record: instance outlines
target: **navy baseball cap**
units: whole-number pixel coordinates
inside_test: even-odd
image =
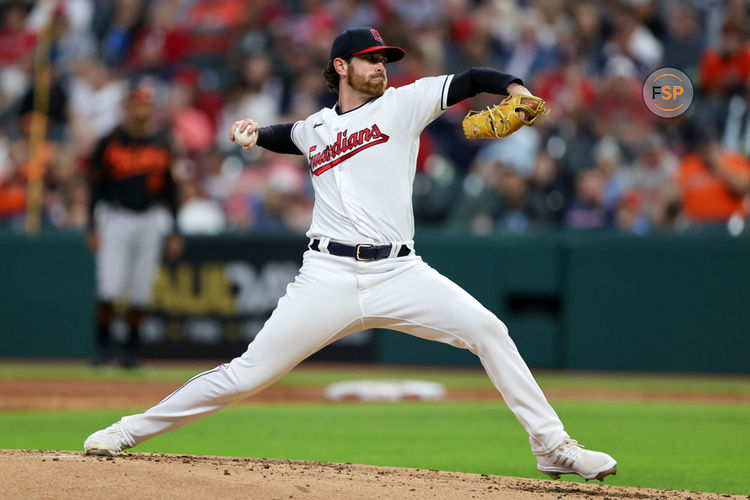
[[[345,31],[337,36],[334,41],[331,48],[330,59],[340,58],[346,59],[352,56],[383,50],[386,57],[386,62],[392,62],[397,61],[404,57],[405,51],[399,47],[391,46],[386,46],[381,35],[376,29],[370,28],[353,28]]]
[[[152,77],[146,76],[131,79],[128,86],[128,92],[126,98],[129,102],[143,102],[154,103],[157,93],[156,82]]]

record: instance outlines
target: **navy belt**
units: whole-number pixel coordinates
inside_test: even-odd
[[[330,241],[327,246],[327,250],[331,255],[354,258],[359,261],[371,261],[384,259],[389,257],[393,246],[392,244],[378,246],[370,244],[347,245]],[[402,245],[396,257],[403,257],[411,254],[411,249],[406,245]],[[309,246],[310,250],[319,251],[320,239],[313,239]]]

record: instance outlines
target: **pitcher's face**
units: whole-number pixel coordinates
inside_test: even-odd
[[[347,68],[347,82],[353,89],[374,97],[380,97],[385,91],[387,87],[387,72],[385,66],[386,56],[380,51],[376,51],[371,53],[353,56]]]

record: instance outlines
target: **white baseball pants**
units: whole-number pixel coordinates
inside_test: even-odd
[[[164,239],[169,230],[169,216],[163,207],[153,207],[143,212],[137,212],[101,203],[96,210],[96,225],[99,238],[99,249],[96,255],[97,294],[99,299],[112,302],[119,296],[127,292],[129,304],[142,307],[148,304],[151,296],[153,278],[161,258]]]
[[[122,430],[132,446],[159,434],[184,426],[258,392],[273,383],[314,352],[342,337],[367,328],[387,328],[468,349],[478,355],[491,380],[509,407],[529,434],[532,451],[536,454],[546,453],[557,447],[567,435],[560,420],[538,386],[509,336],[506,326],[469,294],[414,255],[366,262],[308,250],[304,255],[302,268],[271,316],[244,354],[212,370],[199,374],[145,413],[123,417],[121,421]]]

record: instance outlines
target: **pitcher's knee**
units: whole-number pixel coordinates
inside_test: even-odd
[[[236,392],[250,395],[272,383],[290,370],[280,365],[261,361],[255,362],[256,361],[240,358],[236,358],[232,362],[226,365],[227,375]]]
[[[482,316],[478,326],[485,333],[490,336],[502,338],[508,336],[508,328],[502,321],[493,314],[488,311],[487,314]]]
[[[505,323],[500,320],[496,318],[495,317],[496,322],[497,334],[498,335],[503,338],[510,338],[509,335],[509,330],[505,324]]]
[[[507,326],[493,314],[490,314],[482,318],[477,329],[478,334],[477,339],[477,347],[481,349],[483,346],[492,345],[499,343],[504,344],[514,344],[510,338]]]

